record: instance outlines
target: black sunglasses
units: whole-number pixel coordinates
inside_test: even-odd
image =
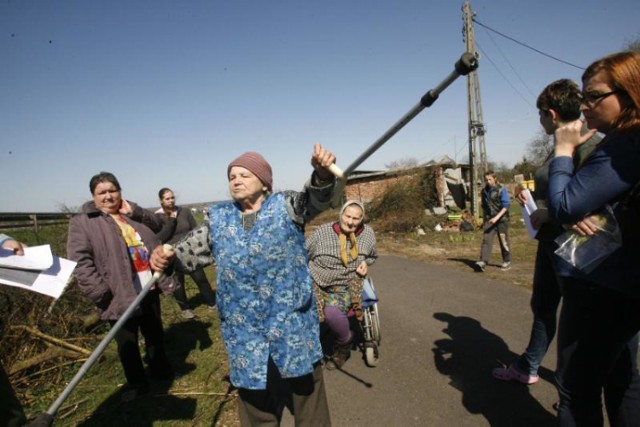
[[[603,93],[591,92],[582,92],[582,102],[588,106],[592,106],[601,100],[611,95],[616,94],[620,92],[620,90],[611,90],[613,91]]]

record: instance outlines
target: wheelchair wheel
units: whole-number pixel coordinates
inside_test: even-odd
[[[375,344],[380,345],[381,341],[380,321],[379,316],[377,304],[376,302],[371,308],[370,313],[371,311],[371,320],[370,318],[371,325],[371,329],[372,339],[377,343]]]
[[[374,342],[370,343],[365,343],[365,362],[367,366],[372,367],[377,366],[379,359],[379,355],[378,346]]]

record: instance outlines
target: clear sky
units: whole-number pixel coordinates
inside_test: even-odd
[[[314,142],[319,142],[336,153],[339,166],[346,167],[450,73],[465,48],[462,36],[462,1],[444,0],[109,0],[4,0],[0,5],[0,160],[3,177],[0,212],[56,212],[63,206],[75,208],[90,198],[89,177],[102,170],[113,172],[121,182],[124,197],[147,207],[158,206],[157,191],[165,185],[174,189],[180,204],[228,199],[226,166],[244,151],[259,151],[273,165],[275,189],[299,189],[311,172],[309,162]],[[619,50],[640,35],[640,0],[478,0],[470,2],[478,22],[564,61],[584,67],[597,58]],[[476,25],[475,34],[481,55],[479,72],[488,159],[511,166],[522,158],[526,145],[540,129],[534,99],[547,82],[566,77],[580,81],[581,70],[544,56]],[[380,171],[390,162],[410,158],[426,161],[447,155],[464,162],[468,156],[466,77],[460,78],[359,168]]]

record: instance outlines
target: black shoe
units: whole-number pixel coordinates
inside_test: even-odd
[[[149,392],[150,388],[148,383],[144,383],[140,384],[136,384],[134,385],[128,384],[124,386],[122,392],[121,396],[121,400],[123,403],[127,403],[131,402],[135,400],[139,397]]]
[[[348,359],[350,357],[351,349],[351,343],[349,343],[344,345],[338,346],[332,357],[332,361],[337,369],[340,369]]]

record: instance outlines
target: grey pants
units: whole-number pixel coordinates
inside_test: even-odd
[[[294,415],[296,427],[316,426],[321,427],[331,427],[330,417],[324,384],[322,366],[320,362],[315,365],[312,373],[300,377],[284,379],[280,378],[278,371],[274,363],[269,359],[267,390],[239,389],[239,416],[242,427],[275,427],[280,425],[284,408],[288,407]]]
[[[487,227],[484,230],[483,238],[481,248],[481,261],[482,261],[488,264],[492,254],[494,237],[497,236],[501,251],[503,262],[511,262],[509,235],[509,222],[505,221],[502,221]]]
[[[203,269],[200,268],[189,274],[197,286],[203,298],[208,306],[214,306],[216,303],[216,294],[212,289],[210,284]],[[185,286],[185,274],[177,272],[175,272],[173,276],[178,285],[174,293],[174,296],[179,305],[181,310],[185,310],[190,308],[188,302]]]

